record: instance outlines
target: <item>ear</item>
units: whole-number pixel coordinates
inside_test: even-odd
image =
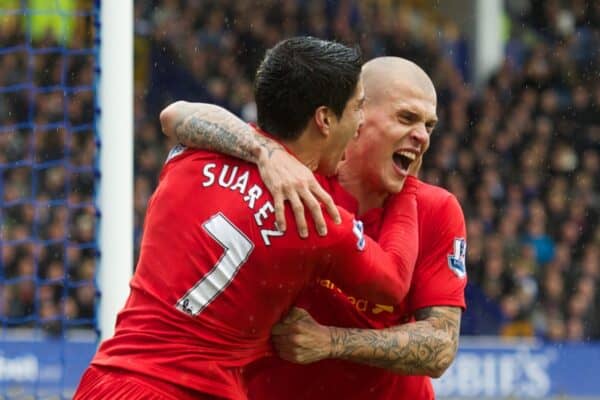
[[[332,123],[333,123],[333,114],[329,108],[325,106],[319,106],[315,111],[314,115],[314,119],[315,123],[318,128],[319,132],[323,135],[327,137],[330,135]]]

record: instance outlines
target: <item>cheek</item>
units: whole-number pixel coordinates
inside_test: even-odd
[[[423,152],[427,151],[429,148],[430,144],[430,140],[431,138],[429,134],[427,137],[427,139],[425,143],[423,148]]]
[[[388,133],[387,137],[390,143],[394,143],[398,144],[399,142],[408,139],[412,128],[399,124],[395,124],[392,128],[387,131]]]
[[[385,156],[380,152],[371,151],[367,156],[365,163],[371,171],[371,174],[377,176],[379,180],[384,179],[390,172],[390,164]]]
[[[353,131],[356,131],[361,121],[359,117],[358,116],[354,116],[356,117],[352,120],[351,119],[350,125]]]

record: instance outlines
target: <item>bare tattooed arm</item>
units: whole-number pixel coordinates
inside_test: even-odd
[[[332,352],[333,357],[367,364],[388,369],[398,373],[414,375],[427,375],[438,378],[451,364],[457,352],[461,310],[455,307],[434,307],[419,310],[416,314],[417,321],[392,328],[381,330],[366,330],[331,328]]]
[[[164,109],[159,116],[163,132],[170,137],[176,137],[178,141],[187,146],[218,152],[248,161],[257,165],[263,181],[273,196],[277,225],[279,229],[286,231],[284,202],[289,201],[294,214],[298,231],[301,237],[308,237],[308,231],[304,208],[308,208],[315,223],[316,228],[321,236],[328,232],[321,207],[321,203],[336,223],[340,223],[341,219],[332,198],[319,184],[310,170],[287,152],[281,144],[256,132],[253,128],[233,114],[221,107],[212,104],[177,101]]]
[[[458,346],[460,325],[461,309],[456,307],[432,307],[418,310],[416,314],[417,321],[382,330],[328,327],[319,324],[304,310],[296,308],[280,323],[273,328],[273,341],[281,357],[289,361],[306,364],[326,358],[337,358],[387,369],[393,372],[406,375],[427,375],[433,377],[440,377],[454,359]]]
[[[248,161],[257,164],[265,157],[270,159],[275,151],[285,151],[281,145],[276,142],[258,134],[246,123],[228,111],[215,105],[203,103],[190,103],[182,101],[178,101],[165,108],[160,115],[161,126],[165,135],[176,137],[178,141],[187,146],[215,151]]]

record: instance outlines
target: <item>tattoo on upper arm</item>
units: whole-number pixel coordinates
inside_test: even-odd
[[[357,362],[388,369],[398,373],[406,374],[439,376],[450,364],[454,358],[458,344],[461,309],[454,307],[434,307],[418,310],[415,314],[417,321],[382,330],[344,329],[338,328],[332,329],[332,356]]]
[[[223,124],[217,124],[202,118],[196,112],[183,118],[175,124],[175,135],[180,142],[191,147],[200,148],[218,152],[251,162],[257,162],[258,158],[258,153],[257,148],[260,147],[264,149],[266,154],[270,159],[275,151],[284,149],[279,143],[256,134],[252,134],[242,130],[237,126],[231,126],[224,122]],[[246,125],[242,127],[246,130]]]
[[[244,139],[227,128],[201,118],[193,114],[177,122],[175,126],[175,133],[178,140],[184,144],[199,148],[215,151],[230,155],[246,160],[251,160],[253,155],[244,140]]]

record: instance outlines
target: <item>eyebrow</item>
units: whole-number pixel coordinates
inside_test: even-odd
[[[402,109],[398,109],[396,113],[397,114],[410,119],[413,120],[421,119],[421,117],[419,113],[412,110],[410,109],[404,108]],[[435,117],[434,118],[425,120],[425,123],[434,125],[438,123],[438,119],[439,118]]]

